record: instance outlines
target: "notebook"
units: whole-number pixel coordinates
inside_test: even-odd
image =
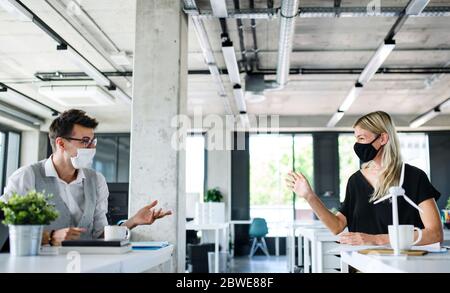
[[[75,251],[81,254],[123,254],[132,251],[132,247],[130,243],[127,245],[118,247],[110,246],[112,247],[96,246],[98,247],[92,246],[61,246],[59,249],[59,254],[64,254]]]
[[[129,244],[129,240],[119,240],[107,241],[103,239],[96,239],[92,240],[67,240],[62,242],[61,245],[64,247],[120,247],[125,246]]]

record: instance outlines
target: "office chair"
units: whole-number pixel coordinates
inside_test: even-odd
[[[251,258],[256,252],[258,248],[261,248],[263,252],[264,252],[266,256],[269,256],[269,254],[266,243],[264,238],[268,233],[268,229],[267,222],[262,218],[254,218],[250,226],[249,234],[252,239],[253,237],[253,241],[249,257]]]

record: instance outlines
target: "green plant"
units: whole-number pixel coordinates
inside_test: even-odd
[[[223,196],[219,189],[218,188],[214,188],[207,191],[204,197],[204,202],[221,202],[223,198]]]
[[[450,209],[450,197],[449,197],[446,205],[446,209]]]
[[[8,225],[48,225],[58,217],[58,213],[53,205],[48,204],[48,200],[53,196],[34,191],[30,191],[25,195],[20,195],[14,192],[7,202],[0,202],[0,209],[3,211],[5,219],[3,220],[3,224]]]

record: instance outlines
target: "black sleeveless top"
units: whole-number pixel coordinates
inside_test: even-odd
[[[345,199],[339,211],[347,218],[347,225],[350,232],[360,232],[370,234],[388,234],[388,225],[392,225],[392,205],[390,199],[384,201],[377,204],[369,201],[374,189],[364,176],[361,171],[357,171],[348,180]],[[422,202],[428,199],[433,198],[437,201],[440,195],[430,182],[425,172],[420,169],[405,163],[404,183],[403,187],[407,196],[418,205]],[[402,197],[398,197],[399,224],[410,224],[423,229],[424,227],[418,211],[407,203]]]

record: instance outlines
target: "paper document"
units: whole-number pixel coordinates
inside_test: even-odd
[[[415,250],[423,250],[427,251],[431,253],[435,253],[446,252],[447,250],[447,248],[443,247],[441,247],[439,241],[438,243],[434,243],[429,245],[419,246],[414,246],[410,249]]]
[[[133,247],[138,247],[155,248],[160,248],[165,247],[169,245],[168,241],[148,241],[144,242],[131,242],[132,246]]]
[[[343,244],[341,244],[325,252],[331,254],[340,254],[340,252],[350,252],[368,249],[388,249],[392,248],[388,245],[389,246],[355,246]],[[440,243],[435,243],[433,244],[421,246],[414,246],[410,249],[413,250],[423,250],[432,253],[446,252],[448,250],[444,247],[440,247]]]
[[[371,245],[373,246],[365,245],[359,246],[344,244],[340,244],[335,247],[325,252],[328,254],[340,254],[340,252],[350,252],[362,250],[366,249],[383,248],[388,248],[384,246],[377,246]]]

